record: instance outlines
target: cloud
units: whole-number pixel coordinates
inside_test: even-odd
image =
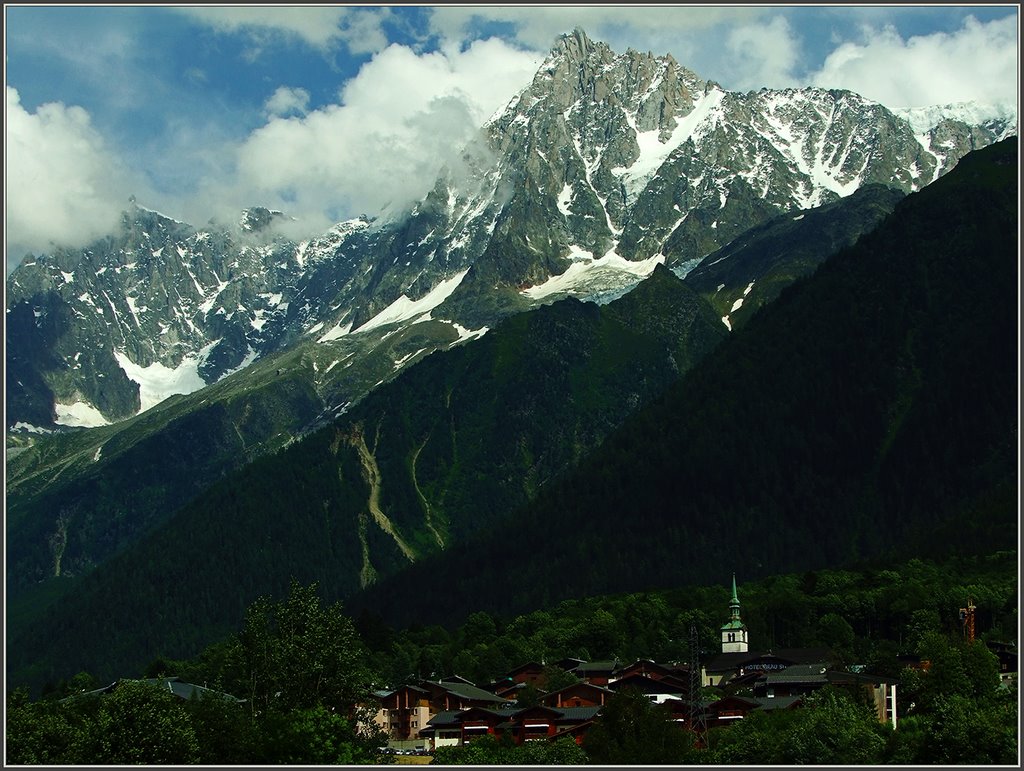
[[[387,38],[380,24],[391,15],[389,9],[352,9],[335,6],[231,6],[203,7],[195,6],[176,8],[180,12],[221,33],[240,33],[248,35],[257,48],[251,49],[253,56],[276,39],[299,40],[317,49],[328,51],[343,42],[354,54],[369,53],[380,50],[387,45]]]
[[[843,42],[826,58],[820,70],[810,76],[810,82],[820,87],[849,89],[892,108],[926,106],[970,100],[1015,105],[1019,91],[1018,76],[1019,59],[1016,16],[984,23],[968,16],[960,29],[951,34],[942,32],[903,39],[893,26],[879,29],[867,26],[862,28],[860,42]]]
[[[387,46],[389,41],[382,27],[382,23],[391,16],[388,8],[374,10],[360,9],[351,10],[344,19],[340,37],[347,46],[350,52],[355,55],[373,53],[383,50]]]
[[[799,43],[790,25],[784,17],[777,16],[766,23],[747,24],[732,29],[727,35],[725,49],[729,55],[725,60],[727,67],[719,77],[727,78],[734,89],[751,90],[763,87],[782,88],[798,85],[793,71],[799,60]]]
[[[28,252],[51,251],[53,245],[78,246],[113,230],[133,188],[128,175],[92,126],[89,114],[80,107],[54,103],[42,104],[33,114],[25,110],[16,89],[6,86],[7,131],[6,136],[6,237],[8,252],[8,272]]]
[[[309,92],[301,88],[293,88],[281,86],[274,93],[265,103],[265,110],[270,115],[282,117],[292,114],[304,115],[308,109],[310,98]]]
[[[631,6],[469,7],[447,6],[434,8],[430,18],[430,30],[442,39],[452,41],[471,39],[497,26],[520,47],[547,52],[559,35],[572,32],[577,27],[583,29],[592,40],[604,42],[616,53],[623,53],[630,48],[659,56],[669,53],[681,64],[703,77],[717,80],[727,87],[734,87],[729,78],[735,69],[722,55],[723,43],[729,31],[740,25],[755,25],[770,14],[771,8],[756,7],[676,6]]]
[[[431,188],[442,165],[453,160],[482,123],[529,83],[540,61],[538,54],[520,51],[496,39],[475,42],[463,51],[453,45],[432,53],[419,53],[395,43],[376,55],[341,89],[339,102],[301,116],[273,117],[247,137],[236,149],[231,173],[207,178],[200,198],[209,201],[232,201],[232,209],[221,212],[222,217],[237,211],[237,203],[277,207],[299,220],[307,235],[321,231],[339,219],[363,213],[376,215],[389,203],[394,210],[422,197]]]
[[[605,41],[615,50],[630,47],[659,54],[672,48],[651,48],[652,44],[659,44],[662,39],[695,33],[723,23],[735,23],[756,17],[761,11],[755,8],[727,8],[711,6],[694,7],[680,6],[624,7],[620,6],[476,7],[443,6],[434,8],[429,21],[433,32],[449,40],[463,39],[484,22],[501,22],[513,26],[516,41],[526,47],[548,51],[557,36],[580,26],[592,39]]]

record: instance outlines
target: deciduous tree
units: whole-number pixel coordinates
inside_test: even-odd
[[[586,735],[583,746],[591,763],[602,765],[641,764],[680,764],[692,746],[692,736],[672,721],[671,714],[665,707],[653,704],[646,695],[634,688],[626,688],[608,700],[599,719]]]

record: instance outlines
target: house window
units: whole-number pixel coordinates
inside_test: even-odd
[[[728,632],[728,642],[734,642],[735,640],[735,633],[730,632],[729,634]]]

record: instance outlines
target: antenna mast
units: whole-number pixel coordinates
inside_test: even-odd
[[[701,701],[702,678],[699,651],[699,637],[696,623],[691,623],[690,630],[690,646],[691,652],[689,688],[690,720],[690,727],[696,736],[696,745],[700,748],[708,748],[708,731],[706,714]]]
[[[975,615],[976,607],[969,597],[967,608],[960,608],[960,618],[965,630],[965,635],[969,643],[973,643],[975,638]]]

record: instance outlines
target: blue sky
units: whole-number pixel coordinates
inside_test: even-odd
[[[488,118],[527,84],[557,35],[578,26],[619,53],[629,48],[672,56],[699,75],[734,90],[815,85],[851,89],[893,108],[972,100],[1017,104],[1019,63],[1017,6],[519,6],[515,7],[289,6],[6,6],[5,47],[7,173],[5,199],[8,264],[57,244],[79,246],[109,230],[132,193],[144,205],[197,225],[213,218],[232,222],[250,204],[282,208],[296,218],[296,236],[315,235],[339,220],[417,199],[429,189],[441,164]]]

